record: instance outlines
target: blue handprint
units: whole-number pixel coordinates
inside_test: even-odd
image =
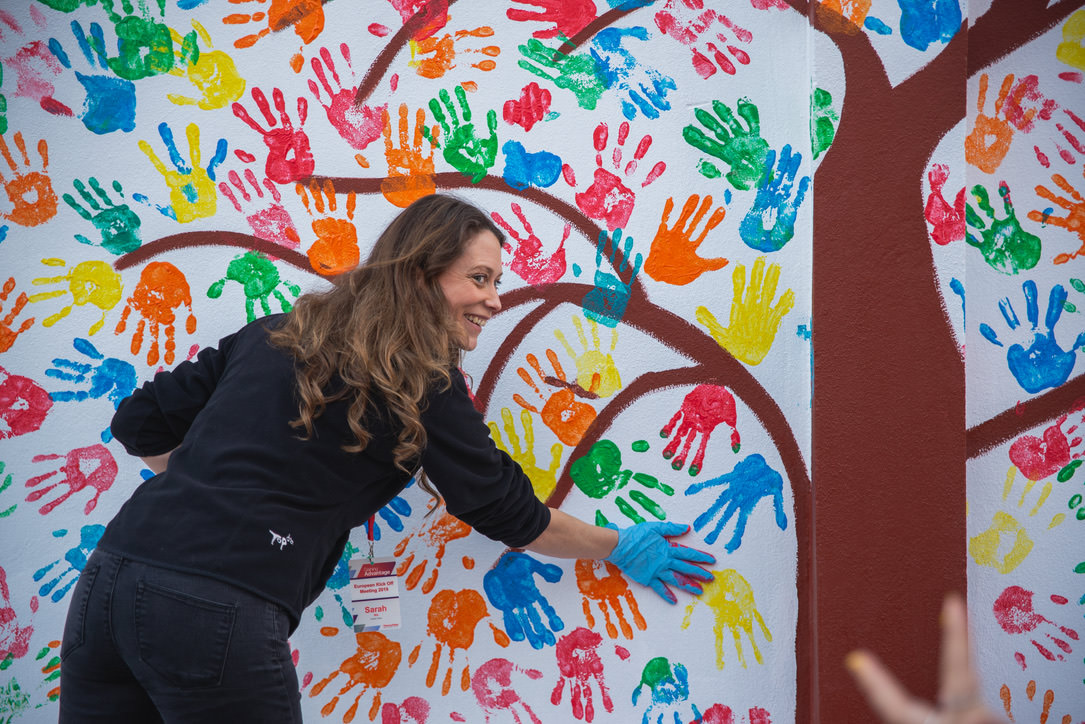
[[[668,90],[676,90],[675,81],[670,77],[649,66],[643,66],[622,44],[628,36],[643,41],[648,41],[648,30],[640,25],[627,28],[608,27],[596,34],[592,41],[590,52],[596,63],[599,72],[609,89],[616,89],[626,95],[620,99],[623,115],[630,120],[635,119],[638,109],[646,118],[657,119],[661,111],[670,109],[671,105],[666,96]]]
[[[601,231],[597,241],[596,268],[594,279],[594,287],[584,297],[581,303],[586,317],[606,326],[615,328],[623,317],[630,297],[632,284],[640,270],[643,260],[642,254],[637,253],[634,259],[632,271],[628,283],[619,276],[621,272],[629,270],[629,260],[633,252],[633,237],[627,235],[622,263],[618,263],[617,254],[622,236],[622,228],[617,228],[609,239],[606,231]],[[610,250],[608,256],[614,273],[603,271],[601,267],[603,262],[604,250],[609,244]]]
[[[788,143],[781,151],[777,169],[773,173],[773,166],[776,162],[775,150],[769,150],[765,158],[764,173],[758,188],[753,205],[740,224],[740,236],[749,247],[762,252],[779,251],[793,236],[797,212],[804,199],[810,183],[810,176],[802,176],[793,200],[791,198],[793,185],[801,164],[802,156],[799,152],[792,153],[791,147]],[[772,220],[766,229],[766,219]]]
[[[680,716],[678,709],[689,697],[690,692],[687,668],[681,663],[672,663],[665,657],[660,656],[649,660],[642,671],[641,678],[632,694],[632,703],[636,706],[643,687],[647,686],[650,693],[650,701],[642,716],[642,724],[649,724],[652,712],[658,709],[662,710],[656,717],[657,724],[663,724],[664,713],[671,711],[674,724],[682,724],[686,719]],[[701,715],[696,706],[692,705],[694,721],[700,721]]]
[[[53,367],[45,371],[46,376],[86,386],[86,389],[62,390],[49,393],[52,400],[61,402],[86,400],[107,397],[116,409],[122,400],[132,393],[138,382],[136,370],[131,363],[115,358],[106,358],[88,339],[74,338],[73,345],[74,349],[92,361],[86,362],[57,358],[53,360]],[[100,434],[104,443],[113,439],[108,424]]]
[[[741,545],[748,518],[762,498],[772,496],[777,524],[780,530],[786,530],[787,518],[783,508],[783,481],[781,475],[770,467],[760,454],[753,454],[738,463],[732,472],[709,480],[693,484],[685,491],[685,495],[691,495],[709,487],[723,486],[723,490],[715,502],[694,521],[694,529],[699,532],[727,505],[714,529],[705,538],[705,543],[714,544],[724,527],[737,512],[738,517],[733,535],[724,548],[729,552],[733,552]]]
[[[483,581],[484,590],[491,604],[503,612],[504,628],[512,640],[519,641],[526,639],[535,650],[555,643],[554,632],[564,629],[564,623],[545,597],[538,590],[534,578],[536,574],[551,583],[559,581],[563,572],[559,566],[552,564],[544,564],[524,553],[513,551],[504,554],[493,568],[485,574]],[[547,623],[542,622],[539,609],[547,616]]]
[[[402,497],[397,495],[386,505],[379,510],[378,514],[390,528],[398,533],[404,531],[404,526],[402,518],[409,517],[412,513],[412,509],[407,500]],[[373,525],[373,537],[375,541],[381,540],[381,530],[380,526],[374,518]]]
[[[65,554],[63,560],[68,563],[68,568],[61,571],[42,585],[39,590],[39,596],[49,596],[54,603],[59,602],[76,583],[80,574],[84,570],[89,556],[106,530],[104,525],[95,524],[83,526],[80,531],[80,541],[78,545],[68,550]],[[52,569],[61,564],[59,559],[38,570],[33,574],[33,580],[37,582],[46,577]],[[64,579],[74,572],[74,574],[64,585],[60,586]],[[64,535],[66,531],[59,534]]]
[[[75,76],[85,89],[86,96],[80,117],[85,127],[95,134],[102,135],[118,130],[129,132],[135,128],[136,103],[135,84],[129,80],[111,75],[85,75],[76,69]],[[90,40],[78,22],[72,20],[71,27],[83,57],[92,69],[109,70],[102,28],[98,23],[90,23]],[[71,60],[58,40],[49,38],[48,48],[65,68],[72,69]]]
[[[1026,301],[1026,312],[1033,337],[1028,349],[1016,342],[1007,349],[1007,364],[1018,384],[1029,393],[1036,393],[1044,389],[1058,387],[1068,379],[1076,362],[1076,350],[1085,346],[1085,330],[1080,333],[1069,350],[1064,351],[1055,340],[1054,329],[1061,316],[1067,296],[1066,290],[1058,283],[1051,289],[1045,320],[1046,332],[1038,331],[1038,292],[1036,283],[1030,279],[1021,284]],[[1021,324],[1008,297],[998,302],[1001,313],[1011,331],[1016,330]],[[986,322],[979,325],[980,333],[990,342],[1000,347],[1004,346],[993,329]]]
[[[502,147],[505,157],[505,169],[503,175],[505,182],[514,189],[522,190],[532,186],[543,188],[553,185],[561,175],[562,169],[561,157],[547,151],[532,153],[527,152],[523,145],[517,141],[509,140]]]
[[[939,41],[947,43],[952,39],[962,24],[962,16],[959,0],[897,0],[901,10],[900,34],[906,44],[921,51],[926,50],[931,43]]]

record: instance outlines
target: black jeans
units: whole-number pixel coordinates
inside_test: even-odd
[[[148,565],[96,550],[84,568],[71,600],[62,641],[60,724],[116,724],[120,723],[213,724],[297,724],[301,722],[299,686],[287,639],[291,622],[283,609],[267,600],[217,580]]]

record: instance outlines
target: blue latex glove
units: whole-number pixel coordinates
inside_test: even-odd
[[[696,581],[713,581],[713,575],[695,563],[715,564],[715,557],[708,553],[667,541],[667,537],[683,535],[689,531],[689,525],[665,522],[644,522],[621,530],[612,524],[606,527],[618,530],[619,540],[613,552],[605,559],[620,568],[624,574],[654,591],[668,603],[675,604],[678,600],[668,586],[674,586],[699,596],[703,590]]]

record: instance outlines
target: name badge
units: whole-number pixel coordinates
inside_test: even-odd
[[[350,573],[351,605],[355,632],[376,631],[383,629],[397,628],[400,624],[400,605],[397,578],[395,574],[395,558],[376,558],[371,561],[367,558],[358,558],[350,560],[349,569]]]

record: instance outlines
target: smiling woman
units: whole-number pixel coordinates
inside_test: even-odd
[[[478,336],[490,317],[498,312],[501,307],[498,291],[501,275],[501,242],[490,230],[479,231],[465,246],[462,255],[437,278],[445,297],[452,316],[462,327],[461,347],[465,350],[473,350],[477,345]]]

